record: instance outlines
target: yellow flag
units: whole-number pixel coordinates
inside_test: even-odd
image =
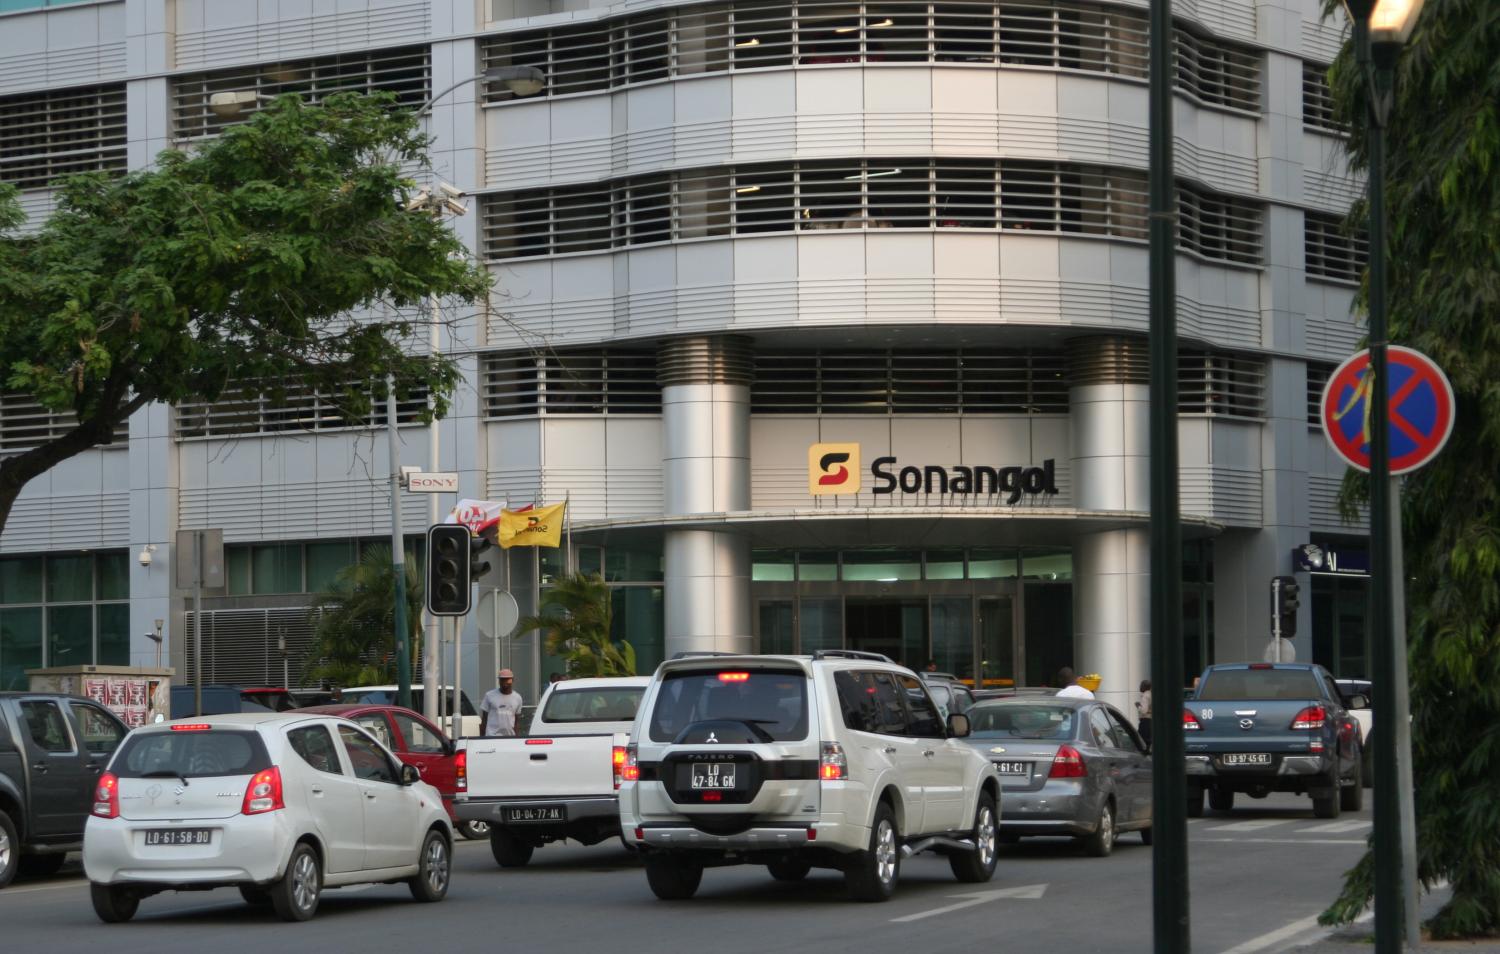
[[[501,547],[507,549],[517,546],[559,547],[561,543],[565,504],[557,504],[552,506],[521,511],[503,510],[498,525],[498,538]]]

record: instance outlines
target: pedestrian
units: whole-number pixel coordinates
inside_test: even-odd
[[[556,672],[552,672],[549,677],[549,684],[555,684],[564,680],[563,674]]]
[[[1094,693],[1078,683],[1077,674],[1069,667],[1064,667],[1058,671],[1057,680],[1062,687],[1056,694],[1058,698],[1082,698],[1091,699],[1095,698]]]
[[[1149,750],[1152,743],[1152,696],[1150,679],[1140,681],[1140,695],[1135,704],[1138,717],[1138,730],[1142,740]]]
[[[929,658],[925,665],[925,671],[930,672],[934,672],[938,671],[936,660]]]
[[[521,694],[514,690],[514,673],[509,669],[501,669],[497,674],[498,688],[487,691],[482,701],[480,709],[484,736],[516,736],[518,720],[523,705]]]

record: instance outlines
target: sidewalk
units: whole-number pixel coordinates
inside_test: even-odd
[[[1373,949],[1373,916],[1367,912],[1359,921],[1337,929],[1324,939],[1289,949],[1296,954],[1369,954]],[[1424,952],[1452,952],[1466,954],[1500,954],[1500,937],[1474,941],[1434,941],[1424,939],[1417,950]],[[1434,892],[1422,894],[1419,905],[1423,922],[1432,917],[1448,900],[1449,892],[1445,885]]]

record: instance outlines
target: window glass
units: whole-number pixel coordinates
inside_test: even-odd
[[[752,581],[792,581],[795,577],[794,555],[791,551],[755,550],[752,554]]]
[[[0,560],[0,603],[10,604],[21,603],[42,603],[42,559],[35,557],[20,557]]]
[[[931,684],[929,688],[929,694],[943,716],[952,711],[952,698],[948,686],[941,684]]]
[[[1321,694],[1316,675],[1310,670],[1262,669],[1231,669],[1211,671],[1199,687],[1196,698],[1202,700],[1310,700],[1318,698]]]
[[[811,654],[821,649],[836,649],[842,647],[844,612],[842,599],[838,597],[826,598],[804,598],[800,600],[798,614],[798,631],[800,651],[805,654]]]
[[[644,687],[629,688],[598,688],[567,690],[559,688],[552,692],[543,711],[542,721],[549,722],[633,721],[644,692]]]
[[[123,552],[102,553],[98,555],[99,599],[129,599],[129,553]]]
[[[253,594],[275,594],[303,592],[301,544],[255,546],[252,550],[251,568],[252,574],[251,582]]]
[[[697,722],[715,720],[744,722],[767,741],[794,741],[806,738],[808,733],[807,676],[800,671],[752,670],[724,679],[719,671],[696,669],[665,674],[657,694],[649,724],[650,739],[657,742],[671,742],[685,729]]]
[[[250,594],[250,547],[227,547],[225,555],[228,593],[232,596]]]
[[[1107,749],[1114,749],[1119,747],[1113,733],[1113,729],[1107,716],[1102,709],[1096,707],[1089,710],[1089,715],[1088,719],[1091,738],[1095,745]]]
[[[391,715],[405,741],[405,751],[422,754],[447,754],[447,748],[442,734],[424,722],[399,712]]]
[[[1111,724],[1111,733],[1117,748],[1131,752],[1144,753],[1145,747],[1135,730],[1118,712],[1112,709],[1107,710]]]
[[[48,602],[77,602],[93,600],[93,558],[89,555],[51,556],[47,558],[47,573],[46,590]]]
[[[838,579],[837,553],[832,551],[801,552],[798,557],[798,578],[803,581],[832,581]]]
[[[964,555],[962,550],[956,551],[931,551],[926,554],[926,578],[931,580],[964,579]]]
[[[365,729],[389,750],[394,748],[389,726],[384,715],[380,713],[369,713],[353,717],[353,721]]]
[[[665,611],[664,590],[663,586],[618,586],[611,589],[611,639],[617,642],[628,640],[635,651],[637,672],[650,673],[665,659]]]
[[[386,754],[367,736],[348,726],[339,726],[339,734],[344,743],[356,776],[363,780],[377,781],[399,785],[399,777]]]
[[[87,665],[93,663],[93,641],[94,607],[90,605],[47,606],[48,665],[53,666],[70,666]]]
[[[917,737],[932,738],[941,738],[946,736],[945,719],[934,704],[920,680],[912,676],[900,675],[896,677],[906,694],[906,701],[910,712],[908,724],[910,734]]]
[[[1014,738],[1067,740],[1073,738],[1077,712],[1070,707],[1052,704],[1018,703],[977,703],[968,713],[971,723],[971,736],[977,738]]]
[[[352,541],[348,540],[308,543],[306,549],[307,573],[307,587],[309,592],[320,592],[329,588],[335,580],[339,572],[355,562],[355,548]]]
[[[969,576],[973,579],[1014,579],[1017,575],[1017,563],[1015,551],[1005,550],[976,550],[971,553],[969,568]]]
[[[972,693],[967,689],[962,686],[952,686],[951,688],[953,693],[955,706],[951,711],[962,713],[966,713],[975,705],[975,700]]]
[[[130,609],[128,602],[115,604],[101,604],[97,606],[98,635],[96,663],[100,665],[119,665],[124,666],[130,664],[130,652],[129,621]]]
[[[848,581],[874,581],[889,582],[921,579],[920,553],[913,551],[891,551],[871,550],[867,551],[849,551],[844,554],[843,578]]]
[[[576,551],[576,560],[578,572],[588,575],[603,575],[603,553],[600,547],[578,547]]]
[[[28,688],[29,680],[25,673],[27,669],[42,667],[42,619],[43,611],[41,607],[0,610],[0,691],[23,691]]]
[[[287,734],[289,745],[303,761],[316,770],[329,774],[340,775],[344,774],[331,736],[327,728],[321,725],[313,725],[290,730]]]
[[[179,775],[184,778],[252,775],[269,767],[271,763],[258,734],[249,731],[213,730],[209,731],[154,731],[127,736],[118,755],[111,763],[111,771],[120,776],[134,778]]]
[[[112,752],[123,738],[127,730],[119,721],[99,707],[81,703],[71,703],[71,707],[79,724],[84,746],[90,752],[104,754]]]
[[[22,714],[33,744],[42,751],[56,753],[74,752],[74,747],[59,705],[55,702],[47,701],[26,701],[21,703]]]
[[[610,582],[657,582],[663,580],[663,556],[660,548],[632,548],[619,545],[608,547],[605,553],[606,579]]]

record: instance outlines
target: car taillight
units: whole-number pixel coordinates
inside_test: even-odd
[[[1184,731],[1196,731],[1201,730],[1201,726],[1195,714],[1190,710],[1184,708],[1182,715],[1182,727]]]
[[[627,754],[625,746],[612,746],[611,754],[613,777],[613,786],[616,790],[620,789],[623,779],[623,770],[625,766]]]
[[[1321,706],[1309,706],[1300,711],[1294,718],[1290,726],[1291,730],[1315,730],[1324,728],[1327,715],[1325,709]]]
[[[119,816],[118,778],[112,773],[106,772],[98,779],[92,810],[92,815],[103,818],[115,818]]]
[[[1087,769],[1083,758],[1077,750],[1068,745],[1061,745],[1055,755],[1048,778],[1081,778],[1087,776]]]
[[[467,791],[467,754],[466,750],[460,749],[455,756],[455,789],[458,791]]]
[[[211,725],[204,723],[197,723],[187,724],[174,724],[169,727],[173,731],[207,731],[211,729]]]
[[[843,749],[839,743],[825,740],[821,745],[821,752],[819,772],[819,778],[823,781],[832,781],[848,779],[847,759]]]
[[[636,744],[629,744],[624,749],[624,760],[619,767],[620,781],[639,781],[642,776],[638,762],[638,750]]]
[[[272,767],[257,773],[251,780],[247,787],[242,806],[242,814],[251,815],[284,809],[282,781],[278,767]]]

